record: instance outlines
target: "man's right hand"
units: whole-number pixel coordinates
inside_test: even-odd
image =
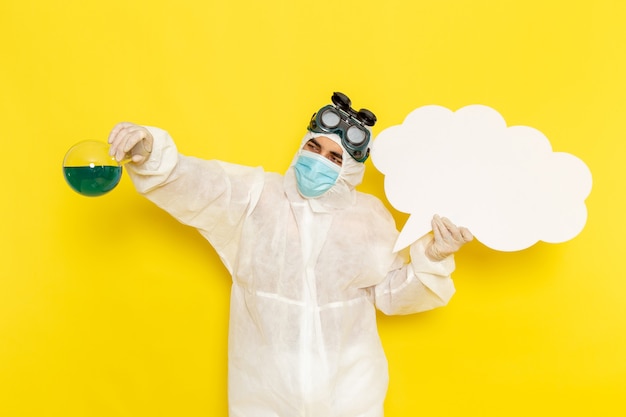
[[[127,122],[123,122],[116,124],[109,135],[108,142],[110,145],[109,153],[119,162],[129,158],[133,163],[140,164],[144,162],[148,159],[153,148],[153,138],[151,134],[145,127]]]

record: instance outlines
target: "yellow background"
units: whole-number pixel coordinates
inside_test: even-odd
[[[226,416],[226,346],[229,278],[210,246],[195,231],[180,225],[135,193],[126,175],[116,190],[98,199],[76,195],[63,181],[61,159],[72,144],[85,139],[105,140],[111,127],[122,119],[169,129],[183,153],[253,165],[280,172],[286,170],[312,113],[328,102],[333,90],[349,94],[355,106],[373,109],[379,120],[375,132],[401,122],[410,111],[425,104],[439,104],[454,110],[469,104],[485,104],[498,110],[510,125],[530,125],[546,134],[556,151],[569,152],[584,160],[594,174],[587,226],[576,239],[557,245],[540,243],[522,252],[500,253],[473,242],[457,256],[457,294],[446,308],[408,317],[381,317],[379,327],[390,363],[391,382],[386,406],[387,416],[425,415],[429,416],[626,415],[626,291],[624,174],[626,97],[626,2],[619,0],[437,0],[292,1],[110,0],[106,2],[5,0],[0,4],[0,107],[2,167],[0,294],[0,416]],[[381,177],[369,161],[363,190],[384,197]],[[400,228],[406,215],[395,213]]]

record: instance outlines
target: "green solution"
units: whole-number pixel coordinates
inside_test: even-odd
[[[63,168],[65,179],[72,188],[79,193],[85,196],[100,196],[112,190],[120,181],[122,174],[122,167],[118,166],[74,166]]]

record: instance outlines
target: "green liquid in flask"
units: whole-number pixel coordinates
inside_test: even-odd
[[[70,186],[79,193],[86,196],[100,196],[112,190],[120,181],[122,174],[122,167],[116,166],[74,166],[63,168],[65,178]]]

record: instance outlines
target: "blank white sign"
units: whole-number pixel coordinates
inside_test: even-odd
[[[469,105],[454,112],[444,107],[433,105],[418,108],[409,114],[401,125],[392,126],[382,131],[372,145],[371,156],[374,166],[385,175],[385,194],[394,208],[410,215],[396,243],[396,251],[406,247],[431,230],[430,222],[434,214],[445,216],[458,225],[467,227],[481,243],[493,249],[503,251],[515,251],[527,248],[539,241],[558,243],[573,239],[583,228],[587,218],[585,201],[591,190],[592,180],[590,170],[579,158],[565,152],[553,152],[550,142],[539,130],[525,126],[507,126],[502,116],[492,108],[482,105]]]

